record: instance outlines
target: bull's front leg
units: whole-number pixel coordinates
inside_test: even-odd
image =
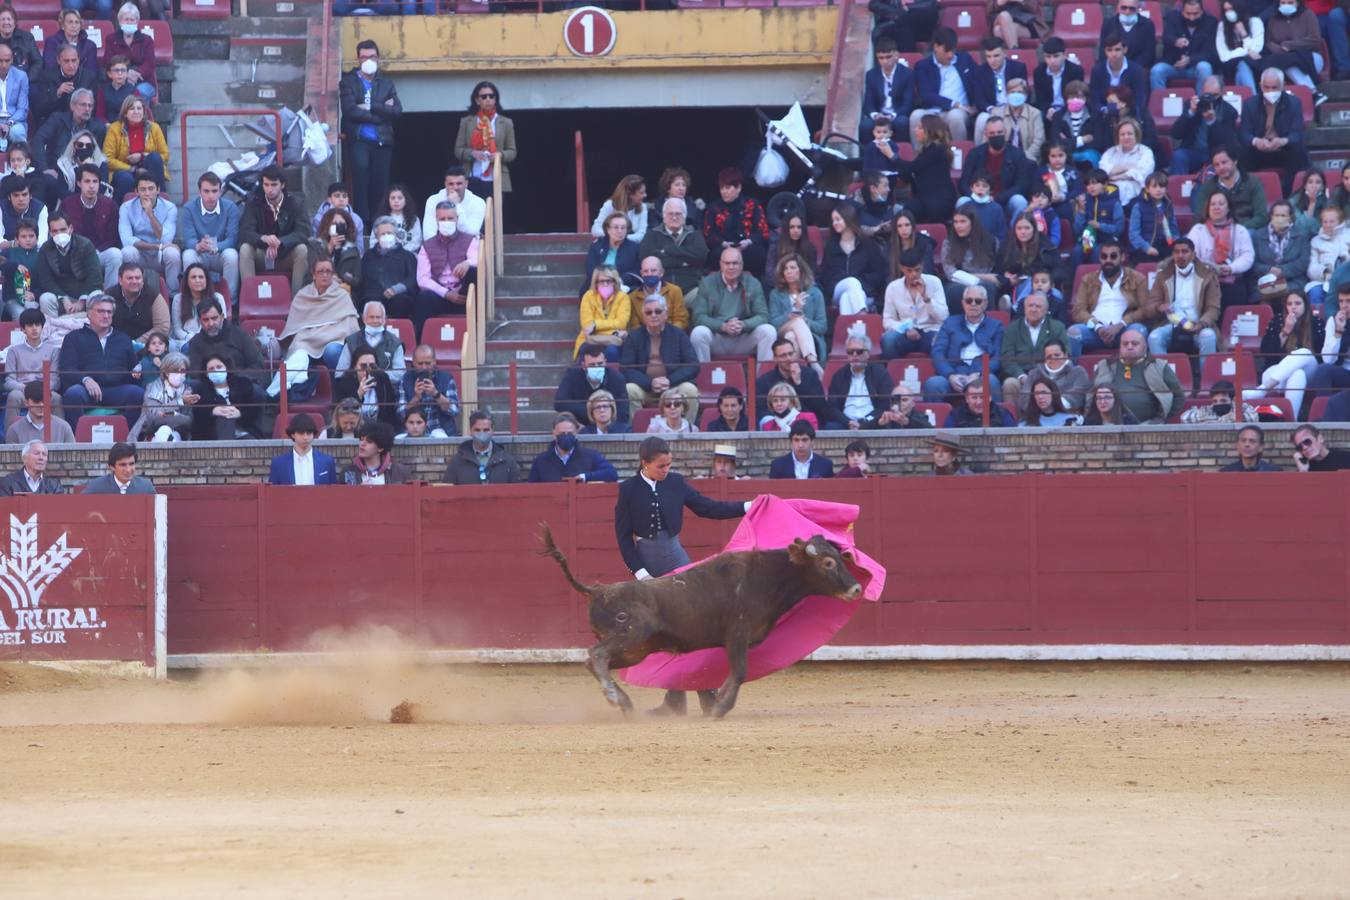
[[[725,647],[728,657],[730,671],[726,680],[716,692],[711,714],[714,718],[720,718],[726,715],[735,705],[740,685],[744,682],[747,670],[747,660],[749,641],[745,634],[736,634],[728,642]]]
[[[612,705],[619,707],[626,718],[631,714],[633,707],[631,699],[615,682],[610,671],[612,657],[616,655],[623,656],[622,642],[613,638],[609,638],[589,650],[588,654],[587,667],[599,682],[606,697]]]
[[[687,699],[684,691],[668,690],[662,703],[648,712],[652,715],[660,716],[679,715],[685,715],[687,708]]]

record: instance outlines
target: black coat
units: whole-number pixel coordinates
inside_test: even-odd
[[[375,374],[376,384],[375,390],[378,406],[377,420],[388,424],[397,431],[401,430],[401,423],[398,413],[398,393],[387,373],[380,371]],[[341,378],[337,379],[333,389],[334,402],[337,403],[345,399],[354,399],[361,403],[365,398],[359,394],[360,373],[353,368],[348,370]]]
[[[885,366],[878,363],[869,363],[864,372],[864,380],[873,405],[872,412],[857,421],[863,427],[875,427],[876,420],[889,406],[893,383]],[[836,420],[846,423],[850,420],[844,410],[852,380],[851,367],[845,366],[834,373],[830,380],[828,401]]]
[[[845,254],[837,235],[832,234],[825,246],[818,279],[819,285],[828,306],[832,304],[833,292],[839,282],[848,277],[855,277],[860,281],[866,295],[879,305],[884,296],[888,272],[887,262],[875,241],[861,236],[856,237],[856,245],[852,254]]]
[[[226,380],[230,395],[228,405],[209,380],[203,379],[198,388],[200,399],[193,408],[193,440],[216,440],[216,417],[212,411],[219,406],[232,405],[239,409],[240,417],[234,420],[237,426],[257,435],[261,406],[265,396],[252,380],[242,375],[230,372]]]
[[[33,153],[34,166],[39,170],[56,169],[56,161],[65,151],[76,129],[69,109],[50,115],[35,132],[30,142]],[[80,128],[91,132],[101,148],[106,137],[107,125],[91,116],[91,120]]]
[[[594,391],[603,389],[614,396],[616,408],[615,421],[629,422],[629,406],[624,377],[619,371],[607,367],[604,379],[598,387],[592,387],[588,381],[583,367],[579,363],[566,369],[555,395],[554,407],[557,412],[570,412],[575,415],[582,426],[591,424],[586,409],[586,402]]]
[[[75,89],[88,89],[93,91],[95,84],[95,68],[81,65],[72,78],[65,78],[59,68],[45,69],[39,77],[30,81],[29,95],[30,99],[29,122],[44,122],[49,115],[69,109],[69,93],[58,97],[59,86],[68,81],[74,84]]]
[[[634,574],[644,567],[636,547],[635,536],[645,538],[655,537],[657,529],[677,537],[682,529],[683,510],[686,506],[699,516],[714,519],[730,519],[744,515],[744,503],[717,501],[704,496],[687,483],[680,474],[672,472],[656,484],[655,497],[660,519],[654,515],[653,491],[639,474],[629,478],[620,485],[615,510],[615,534],[625,563]]]
[[[672,386],[692,381],[698,377],[701,366],[688,335],[676,326],[666,323],[661,336],[661,357],[667,369],[667,376]],[[626,383],[636,384],[644,390],[651,392],[651,380],[645,371],[650,358],[651,338],[645,327],[630,332],[621,347],[619,360]]]
[[[614,268],[619,272],[621,282],[628,275],[636,277],[640,270],[639,243],[625,239],[624,243],[618,248]],[[590,289],[592,275],[595,269],[603,265],[609,250],[609,237],[597,238],[591,245],[587,252],[585,281],[582,287],[582,293]]]
[[[358,108],[364,99],[365,90],[359,71],[354,68],[342,76],[339,86],[340,107],[343,133],[348,141],[360,140],[359,133],[362,125],[373,125],[376,129],[376,140],[383,145],[392,145],[394,141],[394,124],[402,114],[402,107],[393,81],[377,72],[372,84],[370,110]]]
[[[801,409],[816,416],[820,428],[826,428],[828,422],[834,418],[832,411],[827,401],[824,388],[819,377],[811,367],[803,363],[800,369],[800,384],[793,385],[798,395]],[[756,395],[756,414],[761,417],[769,413],[767,398],[768,391],[775,385],[786,380],[776,366],[757,378],[755,383]]]
[[[910,184],[917,205],[923,211],[922,220],[930,222],[944,222],[950,217],[958,198],[957,190],[951,179],[951,162],[946,152],[936,145],[930,144],[920,150],[912,161],[894,160],[897,172]]]
[[[1193,67],[1197,61],[1206,61],[1217,70],[1219,66],[1216,36],[1219,21],[1213,16],[1205,12],[1193,26],[1182,17],[1180,10],[1171,10],[1164,15],[1162,45],[1162,62],[1174,65],[1182,55],[1187,55]],[[1190,43],[1185,49],[1175,47],[1176,40],[1186,36]]]
[[[1030,192],[1030,177],[1034,168],[1029,162],[1021,149],[1008,145],[1004,149],[1002,162],[1000,166],[1001,189],[994,193],[994,201],[1004,208],[1012,196],[1019,194],[1024,196]],[[967,153],[963,164],[959,190],[964,195],[970,193],[970,184],[976,174],[985,172],[990,150],[988,144],[981,144]]]
[[[1206,146],[1212,150],[1222,146],[1237,146],[1239,126],[1237,113],[1228,102],[1220,101],[1216,105],[1216,118],[1212,124],[1206,124],[1202,116],[1192,114],[1188,104],[1182,116],[1176,119],[1172,124],[1171,135],[1173,146],[1177,148],[1193,149],[1198,147],[1197,136],[1204,129],[1207,133]]]
[[[22,465],[19,468],[0,479],[0,496],[13,496],[34,493],[30,490]],[[36,493],[41,495],[64,494],[66,490],[56,478],[45,476],[40,481],[39,488]]]
[[[361,271],[358,294],[361,308],[369,301],[385,301],[384,290],[400,284],[404,286],[402,293],[413,295],[418,292],[416,272],[417,268],[417,257],[400,246],[386,252],[377,248],[368,250],[361,259]]]
[[[1051,109],[1054,99],[1054,81],[1043,62],[1034,70],[1033,77],[1034,105],[1045,113]],[[1065,86],[1074,81],[1086,81],[1084,72],[1081,66],[1066,58],[1060,84],[1061,94]]]

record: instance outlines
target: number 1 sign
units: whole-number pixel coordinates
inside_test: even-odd
[[[574,10],[567,19],[564,26],[564,41],[569,51],[576,56],[587,57],[605,56],[612,51],[617,37],[617,29],[613,19],[607,11],[598,7],[586,6]]]

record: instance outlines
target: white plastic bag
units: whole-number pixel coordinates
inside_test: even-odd
[[[766,138],[766,146],[761,152],[754,170],[754,178],[757,184],[764,188],[777,188],[785,183],[789,174],[789,165],[772,145],[770,140]]]
[[[305,161],[315,165],[323,165],[332,156],[332,149],[328,141],[326,125],[312,120],[308,117],[304,111],[299,111],[298,117],[303,126],[303,154]]]

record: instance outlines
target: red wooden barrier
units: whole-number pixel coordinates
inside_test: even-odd
[[[1260,476],[1183,473],[1171,475],[1105,475],[698,483],[710,496],[746,500],[761,492],[859,503],[863,510],[856,527],[859,546],[886,566],[889,575],[881,604],[866,604],[835,643],[856,645],[1085,644],[1350,644],[1350,476],[1281,474]],[[613,485],[335,488],[204,487],[172,489],[169,559],[170,653],[311,649],[312,635],[369,624],[394,627],[427,648],[563,648],[589,645],[584,609],[550,560],[534,554],[537,523],[547,520],[582,581],[627,579],[613,536]],[[736,524],[686,517],[685,545],[695,559],[719,549]]]

